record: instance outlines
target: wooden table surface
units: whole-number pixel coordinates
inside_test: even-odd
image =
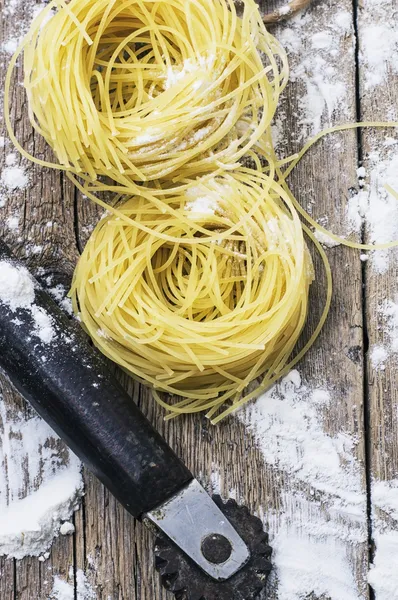
[[[356,437],[354,452],[360,469],[369,527],[363,540],[348,546],[348,564],[357,581],[360,598],[373,598],[367,583],[367,571],[374,554],[374,536],[370,516],[374,511],[390,527],[396,527],[389,516],[372,505],[372,480],[391,480],[398,472],[398,370],[396,361],[390,359],[384,371],[375,373],[368,359],[368,347],[378,343],[383,335],[376,318],[379,302],[397,293],[397,252],[391,252],[388,271],[382,275],[375,273],[370,262],[360,261],[360,252],[340,246],[327,250],[333,271],[334,292],[331,312],[320,338],[298,367],[303,380],[324,382],[336,392],[337,401],[330,405],[324,415],[324,430],[331,435],[343,432]],[[161,589],[153,564],[153,538],[143,527],[126,513],[95,478],[85,470],[85,495],[74,517],[76,531],[73,536],[60,536],[54,542],[45,564],[33,556],[18,561],[0,557],[0,600],[46,600],[50,595],[53,574],[73,582],[73,571],[84,569],[100,600],[170,600],[171,596]],[[232,488],[251,510],[272,514],[277,526],[290,517],[282,507],[282,495],[297,490],[297,482],[288,472],[266,463],[255,439],[238,419],[232,418],[214,428],[198,415],[164,423],[162,411],[155,405],[146,389],[125,381],[133,397],[152,422],[209,490],[215,463],[219,469],[224,496]],[[0,210],[0,234],[20,257],[34,269],[41,266],[66,283],[70,280],[78,255],[99,215],[99,209],[82,199],[61,173],[22,163],[29,170],[30,184],[24,191],[14,193]],[[303,36],[301,48],[290,55],[293,65],[317,53],[310,42],[312,34],[329,29],[338,11],[351,15],[352,29],[337,39],[338,52],[328,57],[328,65],[335,69],[345,87],[345,107],[337,106],[330,116],[325,110],[321,121],[325,124],[390,117],[398,96],[398,78],[391,73],[387,85],[369,91],[366,85],[366,67],[358,61],[363,29],[370,19],[376,24],[379,16],[351,0],[315,0],[300,30]],[[352,191],[358,189],[357,169],[370,151],[379,147],[385,133],[349,131],[317,145],[294,171],[290,183],[298,199],[306,206],[310,198],[315,200],[312,213],[318,218],[328,215],[328,228],[344,234],[345,208]],[[304,142],[296,133],[302,130],[300,108],[304,93],[303,79],[297,78],[290,82],[281,105],[279,124],[285,141],[283,153],[295,152]],[[21,84],[23,74],[19,66],[12,94],[12,118],[18,138],[28,150],[37,156],[46,157],[50,154],[43,141],[33,134],[27,118],[27,106]],[[11,18],[6,0],[2,0],[3,12],[0,43],[12,35],[15,19],[28,22],[32,11],[32,0],[19,0],[16,13]],[[0,391],[11,411],[27,410],[23,401],[0,376]],[[315,323],[323,300],[323,290],[320,284],[312,292],[309,328]],[[342,518],[329,511],[329,496],[323,491],[318,506],[331,521]],[[6,219],[17,212],[23,216],[18,234],[6,227]],[[274,581],[262,598],[278,599],[278,583]],[[262,3],[262,10],[269,10],[282,4],[276,0]],[[311,485],[301,484],[300,494],[311,499]],[[5,56],[0,65],[0,80],[2,88],[7,61]],[[3,161],[12,147],[7,143],[0,156]],[[28,252],[33,244],[43,247],[39,253]],[[294,26],[290,23],[275,30],[276,34]],[[290,509],[299,512],[302,506],[298,503]],[[395,0],[385,0],[393,9]],[[369,235],[363,227],[362,240]],[[355,526],[347,519],[347,529]],[[340,141],[342,150],[335,150]]]

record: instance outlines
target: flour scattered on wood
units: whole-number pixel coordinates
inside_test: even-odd
[[[52,592],[48,600],[94,600],[98,597],[93,588],[88,581],[86,576],[82,570],[78,569],[76,573],[76,597],[75,594],[74,584],[68,582],[57,576],[54,577]],[[73,569],[71,566],[69,573],[69,579],[72,583],[74,579]]]
[[[13,413],[0,396],[0,554],[19,559],[29,555],[39,556],[48,549],[54,538],[59,532],[62,521],[68,520],[73,512],[78,508],[78,501],[83,492],[83,485],[80,462],[74,454],[66,449],[58,437],[44,421],[37,416],[26,416],[26,413]]]
[[[373,510],[372,514],[373,528],[373,535],[375,543],[375,557],[368,576],[369,583],[375,592],[377,600],[398,600],[398,533],[397,529],[398,515],[398,479],[391,481],[372,481],[372,498]]]
[[[365,79],[365,90],[371,90],[385,82],[389,73],[398,74],[398,32],[395,21],[393,16],[396,9],[396,4],[395,0],[363,0],[361,15],[363,20],[363,25],[361,29],[359,56]]]
[[[46,3],[38,4],[32,3],[21,0],[6,0],[3,4],[2,11],[3,17],[7,19],[7,27],[8,39],[4,40],[0,48],[3,54],[9,55],[14,53],[34,18],[46,7]],[[1,171],[0,176],[0,209],[6,205],[8,195],[12,192],[21,191],[25,189],[29,183],[29,177],[25,167],[15,165],[17,158],[16,154],[12,153],[6,157],[5,166]],[[0,149],[6,146],[6,138],[1,136],[0,141]],[[50,12],[48,18],[52,17]]]
[[[8,229],[12,230],[13,231],[17,231],[19,227],[19,216],[15,215],[13,216],[8,218],[5,223]]]
[[[372,500],[376,510],[381,510],[397,522],[398,520],[398,479],[390,481],[372,481]],[[397,581],[397,590],[398,588],[398,579]],[[377,520],[377,515],[375,517]]]
[[[9,154],[6,158],[5,162],[6,166],[1,170],[0,177],[0,208],[3,208],[6,204],[7,198],[10,193],[23,190],[29,185],[29,177],[26,171],[23,167],[15,165],[16,155],[14,154]]]
[[[352,222],[360,227],[360,221],[366,224],[371,242],[382,244],[398,240],[398,199],[383,186],[387,184],[398,193],[398,161],[397,140],[394,132],[387,133],[384,141],[373,142],[371,137],[367,137],[371,142],[372,150],[366,159],[367,171],[364,188],[352,202],[357,204],[356,216],[354,205],[352,213]],[[363,5],[359,11],[360,45],[360,65],[364,80],[362,94],[370,100],[371,97],[377,99],[383,92],[383,86],[390,74],[398,75],[398,33],[393,16],[396,10],[396,0],[364,0]],[[391,264],[391,259],[397,255],[395,249],[372,252],[371,259],[372,268],[378,273],[386,273]],[[397,116],[395,100],[385,95],[383,103],[385,114],[377,118],[387,121],[395,121]]]
[[[13,54],[16,50],[23,37],[27,31],[32,20],[46,7],[46,3],[41,3],[37,4],[33,3],[27,3],[22,0],[5,0],[3,7],[3,16],[7,17],[8,32],[10,37],[2,43],[1,48],[2,51],[7,54]],[[17,14],[17,18],[12,18],[16,16]]]
[[[375,592],[377,600],[398,600],[398,531],[390,530],[380,531],[374,530],[374,537],[376,549],[375,559],[368,575],[368,581]]]
[[[225,488],[225,474],[216,463],[213,463],[210,478],[202,472],[198,472],[197,478],[209,494],[212,495],[216,494],[221,496],[225,502],[229,499],[235,499],[242,506],[245,502],[244,497],[239,497],[237,489],[231,488],[228,489],[228,495],[224,496],[223,492]]]
[[[353,231],[359,232],[363,224],[366,224],[370,239],[370,243],[382,244],[398,240],[398,201],[385,187],[386,183],[394,190],[398,192],[398,152],[394,146],[389,146],[382,151],[374,151],[367,157],[368,165],[366,176],[363,180],[363,186],[349,201],[347,211],[347,221]],[[371,256],[373,269],[380,274],[385,273],[388,269],[390,263],[391,251],[387,250],[378,250],[373,252]]]
[[[67,521],[63,523],[60,528],[60,534],[63,535],[70,535],[74,533],[75,531],[75,527],[73,524],[73,523]]]
[[[379,315],[382,319],[383,323],[383,329],[388,339],[389,344],[388,346],[391,352],[395,353],[398,352],[398,303],[394,302],[391,300],[386,300],[380,305]]]
[[[285,473],[295,491],[289,491],[289,484],[281,498],[282,508],[278,514],[266,514],[265,518],[269,524],[271,543],[274,549],[273,561],[275,566],[274,583],[278,590],[278,600],[298,600],[307,596],[313,591],[317,597],[324,595],[332,600],[359,600],[362,596],[355,579],[351,561],[351,549],[367,542],[366,496],[362,486],[360,466],[355,457],[356,439],[343,431],[333,436],[325,433],[323,425],[330,403],[336,400],[333,393],[324,387],[315,387],[302,383],[299,371],[293,371],[243,412],[237,414],[254,437],[267,465]]]
[[[314,234],[317,240],[324,246],[330,248],[332,248],[336,247],[340,245],[340,243],[332,238],[328,235],[319,230],[314,230]]]
[[[14,190],[21,189],[25,188],[28,184],[29,180],[28,176],[25,171],[22,167],[12,166],[4,168],[1,174],[1,181],[3,185],[8,190]]]
[[[387,361],[392,357],[395,358],[398,352],[398,303],[391,300],[385,300],[379,305],[378,315],[380,336],[383,343],[379,343],[371,348],[370,358],[372,366],[375,370],[385,370]]]
[[[15,153],[11,153],[6,156],[5,163],[8,166],[14,166],[17,161],[17,156]]]
[[[383,346],[375,345],[371,350],[370,357],[371,363],[373,368],[377,370],[385,370],[386,367],[385,362],[388,356],[387,350]]]
[[[277,36],[288,51],[291,69],[291,82],[297,83],[299,88],[304,87],[304,93],[297,94],[299,99],[297,122],[299,133],[296,141],[300,144],[309,137],[321,131],[323,127],[333,124],[337,118],[345,117],[348,113],[348,108],[350,101],[349,90],[341,74],[341,53],[354,53],[352,15],[346,11],[339,11],[326,15],[323,6],[314,7],[310,14],[301,12],[288,21],[288,26],[279,29]],[[352,41],[347,45],[346,39],[348,35]]]
[[[287,49],[291,63],[292,75],[291,80],[304,87],[305,93],[299,95],[298,114],[292,114],[297,120],[293,127],[301,126],[298,137],[292,140],[300,146],[308,137],[341,120],[346,121],[345,115],[352,99],[341,78],[341,56],[354,50],[352,15],[347,10],[323,16],[324,8],[315,6],[310,13],[300,13],[289,21],[278,33],[278,37]],[[367,157],[367,167],[360,166],[357,172],[359,189],[349,200],[347,209],[344,236],[352,232],[360,233],[365,224],[370,243],[382,244],[398,240],[398,200],[384,187],[386,183],[398,193],[398,162],[397,139],[388,134],[382,146]],[[388,72],[398,72],[398,31],[390,19],[396,8],[395,2],[381,0],[364,0],[363,7],[368,10],[363,19],[360,54],[368,88],[384,82]],[[388,270],[394,250],[378,250],[369,254],[373,270],[381,274]],[[286,111],[282,101],[282,111],[277,114],[273,127],[274,141],[279,148],[283,147],[284,129],[284,120],[281,115]],[[334,242],[320,232],[315,234],[324,246],[334,247]],[[385,119],[394,120],[396,116],[394,109]],[[368,255],[362,255],[361,260],[368,261]],[[378,23],[373,22],[376,14]]]
[[[17,49],[19,43],[19,39],[16,37],[10,39],[2,44],[1,48],[5,53],[10,54],[14,54],[14,53]]]
[[[273,547],[273,561],[277,571],[271,577],[278,582],[271,582],[271,587],[277,583],[277,600],[302,600],[306,598],[327,598],[333,600],[362,600],[364,597],[358,589],[350,559],[350,547],[357,547],[355,541],[345,538],[346,532],[341,524],[336,522],[335,515],[332,521],[320,502],[310,501],[296,493],[283,495],[283,511],[279,518],[271,519],[269,523],[273,536],[271,543]]]

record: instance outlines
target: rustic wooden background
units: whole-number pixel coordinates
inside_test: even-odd
[[[329,249],[335,288],[331,313],[321,337],[300,366],[302,377],[319,378],[338,388],[340,401],[328,412],[327,428],[332,434],[342,430],[357,436],[356,454],[362,471],[363,490],[368,492],[372,477],[386,479],[396,474],[398,467],[397,426],[398,397],[397,388],[398,369],[389,364],[384,373],[376,378],[367,359],[368,343],[376,343],[380,335],[374,318],[379,297],[392,297],[397,290],[397,269],[393,265],[385,276],[376,276],[366,263],[361,263],[358,253],[343,247]],[[85,472],[86,493],[74,518],[76,533],[69,537],[59,537],[53,544],[49,560],[44,563],[29,557],[20,561],[0,559],[0,600],[46,600],[51,592],[53,573],[69,578],[69,566],[85,571],[100,600],[170,600],[170,596],[161,589],[153,565],[153,539],[141,525],[133,520],[93,476]],[[126,381],[135,399],[153,423],[192,470],[210,488],[213,462],[221,466],[223,490],[234,489],[252,511],[262,507],[278,514],[281,493],[295,487],[287,474],[268,467],[243,425],[233,418],[213,429],[199,416],[164,423],[162,411],[155,406],[146,390]],[[34,244],[42,245],[42,252],[26,257],[32,269],[41,266],[55,273],[60,281],[69,281],[80,250],[99,214],[97,208],[83,200],[59,172],[30,166],[30,186],[21,193],[15,193],[0,211],[0,233],[20,258],[26,256],[26,248]],[[318,145],[302,162],[291,177],[291,185],[298,198],[306,202],[309,196],[316,199],[315,216],[329,216],[328,226],[335,231],[342,231],[345,204],[351,189],[358,187],[356,171],[363,155],[377,143],[377,134],[350,132],[340,136],[345,152],[333,153],[327,141]],[[392,76],[383,94],[374,99],[364,88],[365,71],[359,68],[352,33],[340,40],[340,52],[333,60],[348,90],[349,104],[344,115],[335,110],[333,123],[363,119],[385,118],[398,95],[398,80]],[[308,36],[326,26],[337,9],[350,12],[360,48],[362,26],[366,15],[357,0],[317,0],[308,12],[310,18],[304,34]],[[12,96],[12,116],[17,135],[25,147],[37,156],[50,156],[41,139],[31,133],[22,86],[14,84]],[[300,147],[294,134],[298,126],[299,101],[303,92],[299,82],[290,82],[283,104],[286,116],[283,125],[287,153]],[[364,598],[372,597],[365,577],[373,550],[371,527],[368,541],[352,548],[353,567]],[[0,389],[11,410],[30,410],[0,377]],[[23,227],[17,236],[5,227],[5,220],[16,211],[23,215]],[[0,41],[8,39],[13,26],[5,2]],[[320,288],[313,293],[310,321],[315,322],[323,298]],[[261,7],[265,11],[281,6],[282,2],[264,0]],[[31,12],[22,4],[17,19],[26,20]],[[0,63],[0,89],[4,79],[6,64],[6,59]],[[277,591],[269,589],[263,598],[278,599]],[[304,43],[303,52],[314,52],[311,48]],[[17,68],[18,80],[22,80],[21,68]]]

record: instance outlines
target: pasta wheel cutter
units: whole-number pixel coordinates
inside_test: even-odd
[[[34,310],[44,311],[51,321],[56,336],[49,344],[38,337],[31,305],[17,308],[0,300],[0,366],[17,389],[134,517],[141,520],[158,536],[155,544],[156,564],[163,584],[180,600],[251,600],[256,598],[265,585],[271,566],[269,560],[271,552],[261,521],[231,500],[224,504],[219,497],[210,497],[186,467],[151,425],[109,371],[104,359],[90,344],[79,326],[67,317],[21,263],[14,259],[6,246],[0,242],[0,270],[4,261],[34,282]]]

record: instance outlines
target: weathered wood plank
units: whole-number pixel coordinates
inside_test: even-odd
[[[371,572],[370,581],[375,591],[377,600],[395,597],[398,582],[396,577],[398,562],[398,491],[398,367],[396,349],[393,345],[398,333],[394,320],[394,312],[398,298],[398,250],[394,249],[387,252],[370,253],[370,258],[364,267],[366,274],[366,321],[369,344],[367,367],[367,386],[369,429],[369,448],[371,475],[373,558],[376,568]],[[364,0],[358,10],[361,120],[397,120],[398,77],[396,68],[398,57],[396,42],[396,19],[392,18],[397,8],[395,0],[387,0],[381,3]],[[362,131],[363,162],[366,172],[364,188],[368,215],[365,231],[367,241],[381,243],[398,238],[398,212],[396,200],[387,194],[383,187],[387,183],[397,190],[398,144],[396,130],[367,130]]]
[[[337,528],[342,520],[349,535],[357,533],[357,526],[345,517],[333,518],[332,507],[335,497],[319,490],[309,485],[285,470],[268,464],[259,448],[259,439],[238,418],[232,418],[214,429],[200,416],[189,417],[166,423],[147,390],[127,382],[133,397],[188,465],[210,489],[212,484],[220,487],[226,498],[232,492],[253,511],[268,515],[276,540],[283,525],[292,519],[292,507],[286,504],[286,495],[302,494],[305,502],[296,504],[293,510],[305,521],[313,511],[325,522],[330,519]],[[359,475],[365,485],[362,374],[361,268],[358,257],[342,247],[330,251],[335,283],[334,302],[329,320],[320,340],[300,367],[303,379],[330,387],[333,393],[333,403],[323,410],[325,434],[332,438],[342,431],[356,436],[358,443],[355,447]],[[153,565],[153,539],[139,524],[134,522],[94,478],[86,473],[86,496],[83,508],[76,515],[76,566],[85,570],[100,600],[165,600],[171,596],[161,589]],[[4,231],[6,238],[22,254],[30,235],[32,244],[43,245],[43,253],[33,257],[33,263],[49,266],[70,275],[76,256],[73,222],[73,191],[68,185],[63,186],[59,175],[33,167],[31,171],[32,184],[27,194],[10,198],[0,214],[0,226],[19,209],[25,216],[21,242],[17,243],[12,232]],[[344,204],[348,196],[348,190],[356,185],[357,154],[355,133],[319,145],[294,173],[291,183],[298,197],[306,207],[310,197],[316,200],[313,213],[318,217],[329,216],[328,225],[337,231],[343,228]],[[51,559],[39,568],[36,558],[17,563],[17,586],[15,591],[21,598],[43,600],[48,597],[44,574],[59,571],[65,576],[74,559],[72,539],[61,538],[53,547]],[[326,66],[339,70],[338,83],[346,87],[346,104],[329,116],[334,121],[355,120],[355,66],[352,51],[352,34],[348,31],[346,36],[339,36],[336,56],[325,56]],[[284,151],[293,152],[303,143],[294,134],[302,129],[301,103],[313,78],[308,65],[304,65],[294,81],[290,84],[283,109],[287,117],[278,119],[282,134],[287,141]],[[337,0],[326,6],[316,2],[300,32],[295,32],[303,38],[291,58],[297,67],[308,54],[317,51],[310,45],[313,34],[330,28],[338,7],[352,20],[351,2]],[[348,543],[341,546],[357,579],[358,593],[365,599],[367,592],[364,572],[367,566],[367,543]],[[41,142],[31,139],[20,89],[15,94],[13,104],[20,139],[37,153],[46,151]],[[92,223],[98,219],[99,211],[85,200],[79,199],[79,219],[80,245],[84,245]],[[323,289],[319,286],[313,290],[309,328],[313,326],[320,310]],[[6,578],[0,582],[0,590],[11,596],[13,571],[11,563],[6,563]],[[311,117],[326,124],[328,117],[322,109]],[[280,600],[276,580],[267,597]],[[309,122],[304,135],[309,135],[312,127]],[[345,56],[344,66],[340,66],[341,56]],[[303,530],[314,541],[310,530]],[[294,31],[294,25],[289,24],[286,29]],[[46,228],[48,221],[58,224]],[[341,152],[335,147],[341,142]]]
[[[341,246],[327,251],[333,273],[334,291],[330,315],[319,340],[298,368],[303,378],[310,386],[317,382],[329,390],[332,400],[324,411],[323,432],[331,439],[344,432],[350,440],[357,440],[348,454],[355,457],[355,477],[359,486],[356,497],[359,519],[344,513],[344,508],[333,510],[334,500],[344,497],[343,488],[329,494],[318,491],[322,486],[321,477],[304,492],[304,502],[300,496],[300,487],[294,475],[285,479],[282,488],[289,501],[285,501],[272,526],[277,548],[280,530],[283,538],[288,519],[297,526],[291,528],[293,550],[286,560],[292,559],[304,546],[295,547],[294,536],[304,539],[307,534],[312,544],[308,554],[308,562],[313,548],[318,548],[314,554],[324,575],[324,590],[321,585],[315,596],[330,597],[368,598],[366,575],[368,566],[366,500],[365,443],[363,403],[363,391],[361,267],[358,253]],[[291,82],[277,120],[280,138],[286,143],[280,147],[284,154],[297,151],[310,136],[327,126],[356,120],[355,81],[355,63],[352,2],[333,1],[329,2],[312,2],[310,10],[276,31],[289,50],[292,72]],[[346,209],[352,188],[356,186],[357,146],[354,131],[341,135],[329,136],[310,151],[293,173],[290,184],[299,201],[320,222],[335,233],[346,234]],[[324,544],[333,546],[336,542],[336,554],[346,557],[333,574],[333,558],[328,565]],[[319,314],[321,286],[314,289],[309,318],[311,328]],[[342,576],[347,587],[339,590],[332,578],[344,570],[345,560],[358,584],[349,583],[349,573]],[[333,533],[317,537],[317,527],[322,523],[332,523]],[[311,593],[310,589],[300,590],[300,576],[298,572],[296,593]],[[288,553],[289,541],[281,548]],[[318,581],[315,573],[311,580]],[[273,598],[280,598],[276,591]]]
[[[260,513],[268,514],[274,537],[295,512],[294,519],[306,519],[312,510],[323,524],[331,519],[336,528],[343,528],[348,540],[337,546],[351,566],[347,577],[357,581],[352,597],[367,598],[366,572],[367,568],[366,498],[364,493],[360,498],[361,522],[359,526],[348,517],[332,517],[334,496],[316,491],[317,502],[313,502],[313,490],[282,469],[276,469],[266,463],[258,447],[258,441],[238,419],[231,418],[214,429],[198,416],[162,423],[162,412],[154,404],[147,390],[141,390],[142,399],[137,399],[151,420],[192,469],[208,486],[218,472],[223,493],[227,496],[233,491],[242,502]],[[359,256],[344,248],[337,248],[329,252],[334,274],[335,292],[331,315],[320,340],[300,367],[301,376],[310,381],[328,385],[333,391],[333,402],[324,412],[325,436],[337,436],[342,430],[356,438],[357,475],[364,492],[365,486],[362,369],[362,337],[361,270]],[[114,597],[135,600],[169,597],[160,590],[152,569],[152,542],[137,524],[134,530],[127,519],[125,526],[129,536],[135,535],[134,567],[122,572],[112,550],[112,537],[122,536],[109,526],[107,530],[93,525],[104,514],[106,523],[121,523],[119,509],[111,502],[105,503],[106,494],[98,483],[88,480],[86,509],[86,554],[93,555],[100,547],[101,556],[96,573],[92,573],[92,582],[107,582],[100,598]],[[315,200],[314,213],[317,217],[328,216],[328,226],[344,233],[344,212],[350,189],[356,184],[357,150],[355,133],[349,133],[320,144],[293,174],[292,187],[306,207],[311,197]],[[347,33],[338,35],[331,26],[337,7],[336,1],[327,7],[317,3],[308,15],[301,30],[293,34],[305,40],[292,58],[297,67],[312,50],[311,35],[325,30],[338,38],[337,55],[325,57],[325,68],[330,67],[339,72],[337,84],[346,88],[345,104],[328,117],[326,103],[313,118],[325,125],[355,119],[355,58],[353,53],[352,16],[351,2],[337,3],[348,21]],[[309,66],[305,65],[306,75],[290,84],[282,110],[288,117],[279,117],[279,126],[286,141],[284,152],[296,152],[313,128],[310,122],[301,139],[296,139],[296,132],[303,129],[300,103],[308,90],[307,81],[314,81]],[[83,241],[89,223],[98,218],[98,213],[83,200],[79,205],[79,224]],[[313,327],[319,314],[323,292],[320,285],[313,293],[309,328]],[[305,502],[288,507],[284,499],[287,493],[293,495],[299,491],[305,496]],[[266,597],[276,600],[279,596],[277,581]],[[340,64],[342,54],[347,57],[343,69]],[[311,523],[309,523],[306,533],[311,538]],[[286,28],[291,31],[293,26],[289,23]],[[336,151],[339,142],[342,151]],[[102,509],[97,517],[98,505]]]
[[[0,217],[0,235],[19,257],[26,259],[34,271],[39,265],[49,274],[55,274],[56,282],[69,281],[77,255],[73,223],[73,210],[74,192],[64,188],[62,178],[58,172],[29,164],[16,153],[16,165],[22,166],[29,178],[29,185],[21,191],[1,188]],[[2,561],[0,581],[0,599],[17,598],[21,600],[43,600],[49,597],[53,584],[53,575],[67,576],[70,567],[74,566],[73,537],[60,536],[53,544],[48,560],[40,562],[37,557],[28,557],[19,561]],[[27,116],[27,106],[22,86],[22,69],[18,67],[12,91],[11,102],[12,117],[17,137],[28,151],[35,155],[51,161],[52,157],[44,141],[33,135]],[[34,2],[6,2],[1,6],[4,17],[1,21],[0,32],[0,46],[14,39],[26,29],[37,7]],[[31,416],[33,412],[0,375],[0,389],[11,414],[19,411]],[[4,168],[6,159],[14,150],[4,130],[0,133],[5,137],[4,149],[0,150],[0,169]],[[4,90],[4,79],[9,55],[5,54],[0,64],[0,89]],[[41,480],[30,481],[27,470],[25,494],[40,485]],[[58,449],[61,464],[65,446],[60,443]]]
[[[0,598],[7,600],[15,600],[14,578],[15,572],[15,564],[13,559],[0,558]]]

